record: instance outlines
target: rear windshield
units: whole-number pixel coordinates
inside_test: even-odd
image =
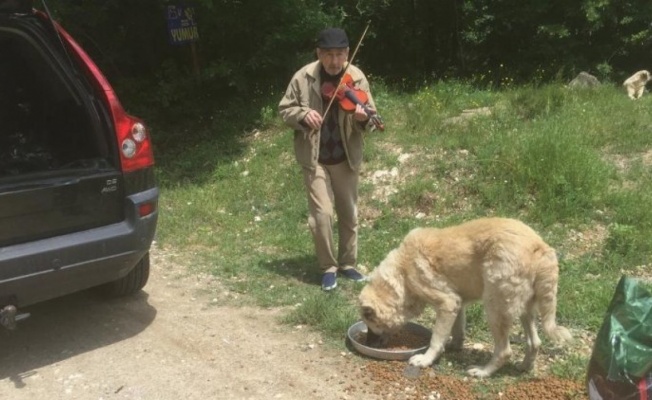
[[[14,32],[0,30],[0,179],[22,175],[73,168],[108,168],[108,161],[106,145],[98,132],[96,112],[83,97],[84,93],[80,85],[73,85],[70,73],[53,61],[52,53],[47,51],[36,41]]]

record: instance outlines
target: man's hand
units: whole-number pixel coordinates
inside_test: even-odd
[[[358,104],[357,103],[356,108],[354,114],[354,118],[356,121],[363,122],[368,121],[369,117],[362,106]]]
[[[314,130],[316,130],[320,128],[323,121],[322,116],[315,110],[310,110],[306,115],[303,120],[304,123],[310,128]]]

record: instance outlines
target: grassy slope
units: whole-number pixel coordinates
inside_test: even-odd
[[[519,218],[529,223],[564,256],[560,282],[558,320],[588,340],[578,345],[578,351],[555,360],[551,369],[558,375],[582,379],[592,336],[597,332],[620,274],[645,275],[652,242],[652,195],[650,190],[652,153],[649,137],[652,121],[650,96],[632,102],[619,90],[607,85],[596,90],[569,90],[559,85],[511,88],[500,91],[479,91],[457,81],[428,86],[413,94],[395,93],[377,85],[375,96],[388,129],[367,136],[360,198],[360,265],[370,271],[414,226],[442,226],[489,214]],[[339,291],[327,296],[318,289],[319,275],[307,226],[307,208],[299,172],[292,153],[291,133],[278,121],[274,102],[251,115],[241,115],[249,127],[243,135],[242,126],[219,117],[194,122],[182,130],[168,126],[155,127],[159,179],[162,186],[158,243],[189,256],[195,269],[214,273],[231,292],[246,294],[237,298],[263,306],[288,306],[287,322],[308,324],[340,343],[346,328],[356,319],[355,298],[360,287],[343,281]],[[481,308],[475,307],[468,312],[470,335],[488,341]],[[459,123],[449,123],[449,118],[459,116],[463,110],[489,106],[492,113]]]

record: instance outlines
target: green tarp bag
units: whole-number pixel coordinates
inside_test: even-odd
[[[595,342],[589,363],[587,375],[587,387],[590,400],[652,400],[652,293],[638,280],[623,275],[618,284]]]

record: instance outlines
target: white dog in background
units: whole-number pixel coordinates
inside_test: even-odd
[[[651,78],[650,73],[646,70],[640,70],[625,80],[623,84],[627,91],[628,96],[632,99],[637,99],[641,97],[645,91],[646,84]]]
[[[361,317],[368,327],[367,344],[373,346],[383,345],[383,341],[413,318],[421,314],[427,304],[432,306],[437,314],[429,348],[425,353],[412,356],[408,363],[415,366],[428,367],[444,352],[444,346],[461,349],[464,339],[465,318],[464,305],[477,300],[482,301],[495,346],[492,358],[487,365],[470,368],[467,372],[475,377],[488,377],[505,364],[511,356],[509,333],[515,320],[520,319],[526,339],[525,357],[519,368],[525,371],[532,370],[541,343],[536,327],[537,311],[540,316],[544,333],[554,341],[561,342],[572,339],[567,329],[556,324],[558,265],[556,254],[531,228],[516,219],[485,218],[442,229],[420,228],[412,230],[404,239],[398,248],[392,250],[370,276],[359,297]],[[452,333],[452,339],[446,343]]]

